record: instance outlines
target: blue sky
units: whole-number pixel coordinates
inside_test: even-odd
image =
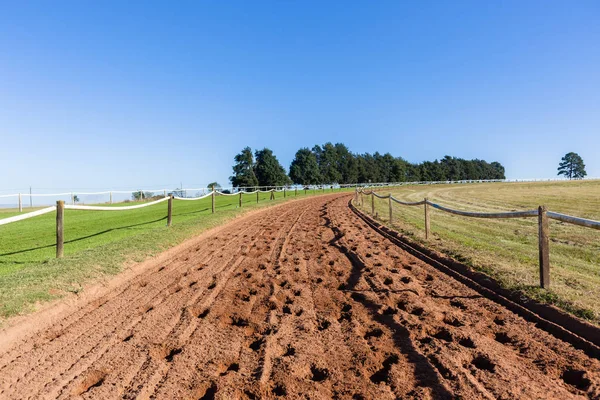
[[[37,2],[4,2],[0,16],[0,134],[2,141],[0,189],[5,192],[29,188],[117,188],[203,185],[214,180],[227,184],[234,155],[245,146],[271,148],[287,168],[298,148],[328,142],[344,142],[353,152],[389,152],[413,162],[438,159],[446,155],[502,162],[509,178],[555,177],[558,161],[567,152],[576,151],[585,159],[589,176],[600,176],[600,2],[592,1],[411,2],[407,1],[349,2],[267,1],[115,2]]]

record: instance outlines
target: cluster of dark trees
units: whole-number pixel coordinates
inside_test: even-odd
[[[237,187],[250,186],[281,186],[293,183],[307,185],[336,183],[340,184],[430,181],[497,179],[505,179],[505,168],[498,162],[489,163],[483,160],[468,160],[447,156],[442,159],[415,164],[409,162],[400,157],[395,157],[388,153],[358,154],[353,153],[342,143],[327,143],[321,146],[317,145],[310,149],[305,147],[298,150],[290,166],[288,175],[271,150],[266,148],[253,153],[248,146],[235,156],[234,174],[230,178],[232,185]]]
[[[250,147],[245,147],[234,159],[233,174],[230,178],[231,183],[235,187],[272,186],[284,186],[292,183],[285,170],[271,150],[267,148],[257,151],[253,154]]]

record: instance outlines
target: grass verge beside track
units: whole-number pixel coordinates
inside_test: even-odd
[[[65,258],[55,259],[55,212],[22,221],[0,226],[0,325],[5,318],[32,311],[37,303],[59,298],[70,292],[79,293],[84,285],[105,276],[119,273],[127,263],[142,261],[206,230],[224,223],[246,212],[266,207],[289,200],[302,198],[321,193],[321,191],[308,191],[307,195],[299,189],[297,197],[290,190],[284,200],[282,192],[275,193],[275,201],[269,201],[270,193],[260,193],[260,201],[256,203],[256,194],[244,195],[242,209],[238,207],[239,198],[235,196],[216,196],[216,214],[211,214],[211,198],[195,201],[175,200],[173,204],[173,226],[166,228],[167,202],[144,208],[126,211],[97,211],[65,210],[64,224]],[[0,219],[16,214],[12,209],[0,213]]]
[[[600,326],[600,232],[552,220],[550,224],[550,268],[551,285],[549,290],[539,289],[537,218],[507,219],[483,219],[463,217],[446,213],[430,208],[432,237],[425,241],[423,206],[412,207],[394,204],[394,219],[392,227],[414,240],[491,276],[507,288],[519,290],[528,296],[540,301],[555,305]],[[600,181],[573,181],[569,182],[543,182],[413,186],[377,190],[382,195],[391,192],[395,198],[406,201],[419,201],[428,196],[430,201],[456,209],[481,212],[515,211],[533,209],[545,204],[552,211],[600,221]],[[388,200],[375,199],[375,208],[380,220],[388,225]],[[364,197],[364,204],[360,209],[369,213],[371,208],[370,198]]]

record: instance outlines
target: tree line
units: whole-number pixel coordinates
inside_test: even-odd
[[[323,145],[315,145],[312,149],[302,148],[297,151],[289,169],[289,175],[271,150],[267,148],[253,152],[248,146],[234,157],[233,175],[229,178],[234,187],[272,186],[285,186],[293,183],[303,185],[373,183],[462,180],[505,179],[505,168],[498,162],[490,162],[477,159],[469,160],[448,156],[440,160],[411,163],[400,157],[395,157],[388,153],[382,154],[378,152],[358,154],[352,152],[342,143],[327,143]]]

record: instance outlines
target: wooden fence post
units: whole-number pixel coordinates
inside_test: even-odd
[[[297,186],[295,189],[295,195],[297,198]]]
[[[307,189],[305,186],[304,190],[305,192],[305,197],[307,194]]]
[[[63,231],[64,211],[64,207],[65,203],[61,200],[56,202],[56,212],[57,210],[56,219],[56,258],[62,258],[63,256],[64,240]]]
[[[388,201],[389,199],[389,223],[391,226],[393,219],[393,215],[392,200],[392,196],[390,192],[389,196]]]
[[[212,212],[214,215],[215,211],[215,188],[213,185],[212,189],[212,193],[211,197],[212,201]]]
[[[272,189],[271,192],[270,196],[270,200],[274,200],[275,199],[274,192],[275,189]]]
[[[172,209],[173,197],[172,193],[169,197],[168,204],[167,227],[168,226],[169,228],[172,224]]]
[[[283,190],[284,198],[286,198],[286,189],[284,186]]]
[[[22,212],[22,198],[21,193],[19,193],[18,198],[19,212]]]
[[[72,205],[76,204],[75,203],[75,197],[73,193],[71,193],[71,197]]]
[[[239,194],[239,206],[241,209],[242,205],[242,197],[243,191],[240,191]]]
[[[541,288],[548,288],[550,284],[550,272],[549,249],[549,226],[547,214],[547,208],[544,206],[539,206],[538,211],[538,229],[539,251],[540,284]]]
[[[371,200],[372,200],[371,202],[372,216],[375,217],[375,208],[374,201],[375,195],[374,197],[374,193],[372,190],[371,195]]]
[[[424,200],[425,201],[424,206],[425,226],[425,238],[427,239],[429,238],[430,226],[430,220],[429,216],[428,201],[426,197]]]

